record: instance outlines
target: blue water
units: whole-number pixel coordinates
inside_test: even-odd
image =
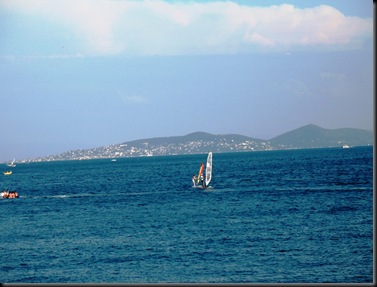
[[[348,283],[373,283],[373,147],[345,149],[323,149],[213,154],[213,188],[205,191],[191,187],[191,179],[207,156],[198,155],[118,159],[115,163],[109,160],[73,161],[18,164],[13,170],[13,175],[1,178],[0,189],[18,190],[20,199],[0,199],[0,231],[0,282],[19,283],[31,282],[42,283],[105,283],[311,283],[315,282]]]

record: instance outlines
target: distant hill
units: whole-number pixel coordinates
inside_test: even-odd
[[[330,130],[313,125],[308,125],[267,140],[258,139],[236,134],[215,135],[203,132],[196,132],[184,136],[162,137],[147,139],[143,139],[95,148],[74,150],[55,155],[45,156],[31,161],[79,160],[88,159],[113,158],[151,156],[173,155],[188,154],[197,154],[206,153],[210,150],[217,153],[226,152],[259,151],[291,149],[341,147],[344,145],[353,146],[360,146],[373,145],[373,135],[371,132],[359,129],[346,128]]]
[[[276,149],[295,148],[312,148],[335,147],[342,147],[343,145],[354,146],[362,146],[373,145],[373,134],[368,131],[360,129],[351,128],[329,129],[325,129],[315,125],[311,124],[283,134],[273,138],[270,141],[271,145]]]

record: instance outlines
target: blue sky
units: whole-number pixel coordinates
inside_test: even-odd
[[[215,134],[236,133],[262,139],[268,139],[310,123],[329,129],[348,127],[373,130],[373,2],[368,0],[308,1],[176,1],[69,0],[65,1],[0,0],[0,104],[3,122],[0,132],[0,161],[30,158],[81,148],[90,148],[144,138],[184,135],[196,131],[203,131]]]

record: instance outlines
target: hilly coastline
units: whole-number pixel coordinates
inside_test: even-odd
[[[278,136],[270,140],[271,144],[277,149],[281,148],[284,149],[291,148],[295,149],[312,148],[341,147],[344,145],[353,146],[364,146],[373,145],[373,133],[365,130],[352,128],[326,129],[320,127],[312,124],[305,126]]]
[[[273,150],[296,149],[318,148],[366,146],[373,145],[373,133],[365,130],[349,128],[333,129],[325,129],[315,125],[311,124],[283,134],[268,140],[264,140],[236,134],[216,135],[203,132],[195,132],[184,136],[164,137],[136,140],[123,143],[88,149],[80,149],[68,151],[57,155],[51,155],[30,160],[27,162],[42,161],[75,160],[133,157],[195,154],[205,153],[210,150],[217,153],[228,152],[263,151]]]

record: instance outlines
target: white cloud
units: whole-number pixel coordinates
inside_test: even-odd
[[[145,96],[139,95],[130,95],[124,96],[126,95],[122,95],[120,96],[123,102],[131,104],[138,104],[136,105],[146,104],[147,102],[147,98]]]
[[[49,59],[61,59],[78,58],[84,58],[85,56],[79,53],[75,53],[77,54],[55,54],[44,56],[33,56],[32,58]]]
[[[50,1],[46,0],[9,0],[0,2],[0,7],[16,12],[25,13],[31,13],[59,24],[74,35],[81,48],[77,53],[96,55],[126,54],[147,55],[196,54],[230,53],[258,51],[280,51],[288,49],[317,48],[356,48],[361,46],[364,41],[372,39],[373,29],[373,18],[347,17],[333,7],[324,5],[311,8],[300,9],[288,4],[266,7],[257,7],[241,5],[233,2],[168,2],[160,0],[147,1],[83,0]]]
[[[335,80],[338,81],[342,81],[346,80],[346,78],[344,74],[339,73],[323,72],[320,74],[321,79],[333,81]]]

